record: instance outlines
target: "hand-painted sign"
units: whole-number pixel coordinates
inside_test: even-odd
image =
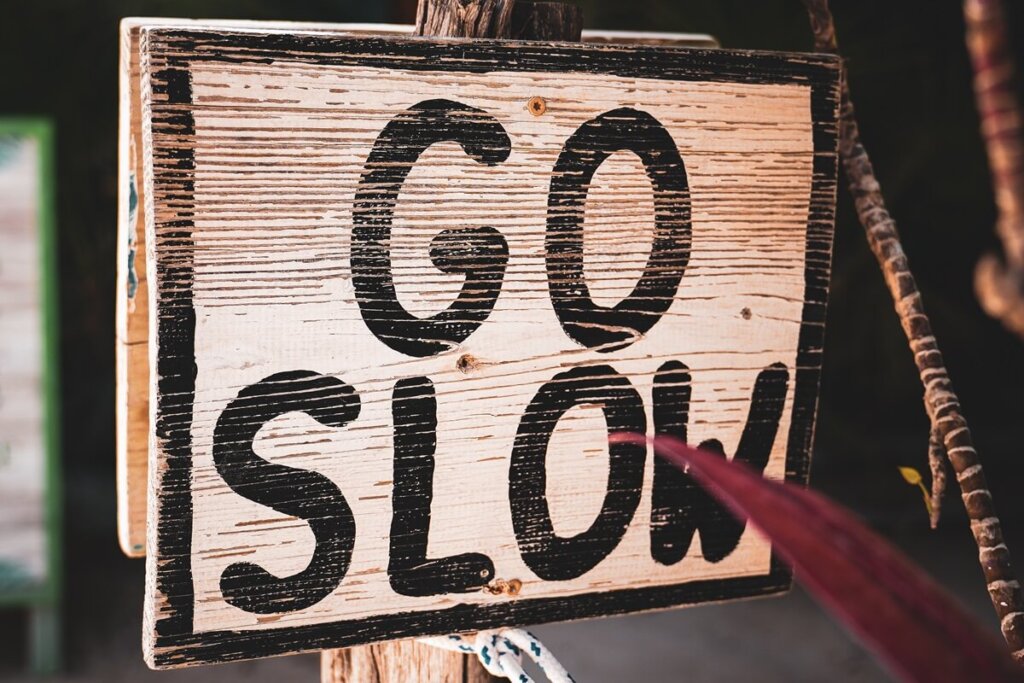
[[[688,478],[632,444],[607,445],[609,431],[674,434],[749,463],[769,477],[805,480],[815,408],[834,207],[838,63],[831,57],[640,47],[447,41],[274,32],[152,28],[141,35],[147,248],[156,337],[147,602],[147,657],[161,667],[327,648],[387,639],[602,615],[777,592],[790,582],[766,540],[734,521]]]
[[[410,36],[413,25],[385,24],[338,24],[247,21],[125,18],[121,23],[121,52],[119,166],[118,272],[116,349],[117,367],[117,449],[118,535],[123,552],[130,557],[145,556],[148,475],[149,395],[149,340],[148,275],[145,262],[145,230],[139,219],[140,207],[145,207],[146,199],[142,186],[142,111],[139,42],[142,29],[155,27],[212,30],[284,31],[329,34]],[[680,47],[717,47],[714,38],[701,34],[582,30],[582,40],[586,43],[634,43]]]

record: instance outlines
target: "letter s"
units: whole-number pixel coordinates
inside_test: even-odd
[[[252,501],[306,521],[315,536],[315,549],[306,568],[291,576],[280,578],[251,562],[237,562],[227,567],[221,576],[220,587],[226,602],[240,609],[256,614],[273,614],[300,610],[317,603],[338,587],[348,569],[355,540],[355,521],[351,509],[339,488],[323,474],[268,462],[253,452],[252,444],[259,430],[272,419],[291,412],[303,412],[328,427],[342,428],[357,418],[360,411],[360,398],[351,386],[335,378],[308,371],[293,371],[275,374],[243,389],[221,414],[215,427],[213,453],[217,471],[233,491]]]

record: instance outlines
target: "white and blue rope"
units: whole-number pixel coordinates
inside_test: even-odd
[[[474,635],[453,635],[418,639],[419,642],[447,650],[476,655],[485,669],[492,675],[505,678],[516,683],[535,683],[522,667],[522,658],[525,654],[538,665],[551,683],[576,683],[573,678],[536,636],[523,629],[499,629],[479,632]]]

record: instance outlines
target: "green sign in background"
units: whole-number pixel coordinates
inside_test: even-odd
[[[11,162],[19,146],[32,139],[37,146],[37,218],[39,301],[42,308],[41,360],[42,378],[44,470],[44,523],[46,550],[45,570],[42,577],[32,576],[24,567],[10,562],[0,563],[0,607],[27,607],[31,609],[31,665],[36,672],[43,673],[57,669],[60,658],[59,619],[61,550],[60,527],[61,514],[59,400],[59,377],[57,281],[55,213],[54,127],[46,119],[0,119],[0,166]],[[11,456],[0,451],[0,460]],[[15,396],[7,396],[6,400],[20,400]]]

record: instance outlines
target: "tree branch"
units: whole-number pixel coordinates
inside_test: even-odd
[[[924,389],[925,406],[932,424],[933,447],[941,446],[953,467],[970,521],[990,597],[999,619],[1002,632],[1014,657],[1024,662],[1024,605],[1019,584],[1014,577],[1009,552],[1004,542],[1001,527],[967,423],[963,416],[922,302],[917,286],[901,244],[895,223],[887,209],[868,154],[861,142],[848,82],[844,78],[840,117],[840,157],[859,218],[865,230],[869,244],[879,263],[915,360]],[[809,12],[817,50],[838,53],[834,24],[827,0],[803,0]]]
[[[1006,327],[1024,338],[1024,121],[1014,87],[1015,67],[1007,32],[1002,0],[964,0],[966,40],[974,71],[974,87],[983,136],[986,144],[998,214],[997,231],[1004,246],[1005,262],[994,255],[986,255],[976,269],[975,284],[980,303],[989,315],[1001,320]]]

